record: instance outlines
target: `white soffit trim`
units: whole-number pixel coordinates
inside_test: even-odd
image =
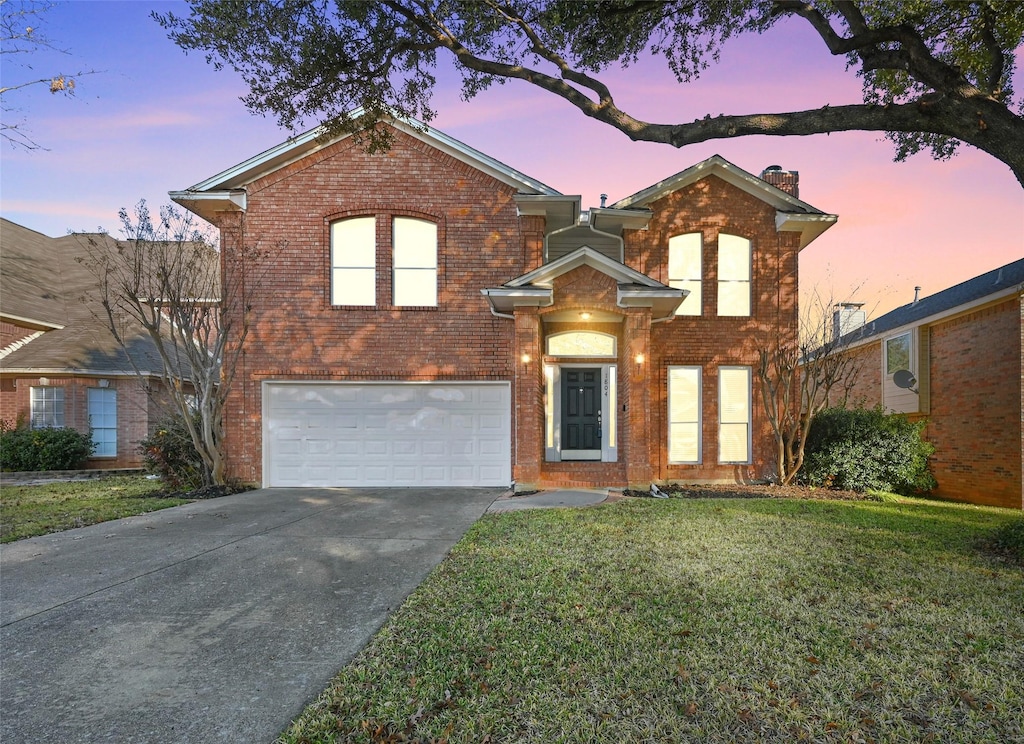
[[[217,212],[227,212],[246,211],[247,205],[247,196],[245,192],[240,190],[229,191],[225,190],[206,192],[199,192],[188,190],[168,192],[171,200],[197,214],[212,223]]]
[[[835,224],[838,219],[838,215],[819,213],[811,214],[777,211],[776,216],[776,230],[781,231],[793,231],[801,233],[800,249],[801,250]]]
[[[665,285],[610,258],[586,246],[583,246],[568,254],[506,283],[505,287],[522,287],[530,285],[552,288],[555,278],[586,264],[611,277],[621,284],[635,284],[647,287],[663,288],[668,289]]]
[[[581,195],[518,194],[513,197],[520,216],[544,216],[547,221],[547,232],[569,226],[575,225],[578,221],[581,210]]]

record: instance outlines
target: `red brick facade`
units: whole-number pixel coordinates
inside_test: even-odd
[[[512,313],[493,313],[481,290],[501,287],[545,264],[545,235],[552,231],[543,215],[519,213],[516,188],[420,138],[400,131],[392,150],[370,155],[348,138],[337,141],[245,183],[245,212],[218,212],[228,278],[241,241],[270,251],[264,281],[252,299],[252,322],[226,413],[230,475],[248,481],[263,481],[263,383],[267,381],[502,381],[512,387],[512,474],[519,486],[646,484],[653,480],[750,481],[772,476],[772,446],[751,375],[750,461],[742,465],[718,464],[718,370],[723,365],[755,368],[759,347],[776,334],[796,333],[797,261],[803,235],[776,228],[780,208],[789,198],[744,173],[733,182],[709,172],[643,205],[635,213],[650,218],[643,229],[626,223],[620,230],[625,270],[641,273],[653,289],[668,284],[668,238],[697,231],[703,235],[703,305],[700,317],[657,317],[652,307],[623,304],[621,274],[588,263],[556,275],[549,286],[551,304],[517,305]],[[556,461],[544,436],[552,402],[546,399],[546,369],[598,365],[618,384],[605,416],[615,415],[615,461]],[[411,308],[392,306],[392,217],[418,217],[438,226],[437,307]],[[331,224],[341,218],[376,216],[376,307],[333,306],[331,294]],[[671,365],[700,365],[702,372],[701,463],[687,466],[668,464],[667,369]],[[745,317],[718,317],[716,303],[718,234],[729,233],[751,241],[751,314]],[[589,330],[613,336],[616,350],[613,358],[560,358],[546,354],[548,338],[566,330]],[[598,313],[600,321],[577,319],[580,312]]]
[[[159,412],[152,410],[154,404],[136,377],[89,377],[52,375],[44,377],[7,376],[0,380],[0,419],[8,426],[29,425],[31,412],[31,388],[36,387],[61,387],[64,391],[64,425],[85,432],[89,432],[88,390],[104,388],[117,391],[117,457],[92,457],[84,465],[90,469],[112,469],[142,467],[142,457],[138,450],[138,442],[149,434],[150,422],[159,419]]]
[[[960,501],[1019,509],[1024,508],[1024,486],[1022,482],[1024,442],[1024,355],[1022,351],[1024,308],[1019,295],[921,326],[929,339],[929,411],[912,417],[929,419],[924,437],[936,447],[930,465],[939,486],[935,495]],[[858,371],[857,383],[850,397],[851,403],[873,406],[881,403],[881,339],[855,348]]]

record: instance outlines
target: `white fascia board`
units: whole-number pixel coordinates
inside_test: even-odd
[[[487,299],[494,311],[502,313],[510,313],[517,307],[547,307],[553,304],[553,290],[549,288],[487,288],[479,290]]]
[[[134,378],[140,376],[162,379],[163,375],[157,372],[147,371],[136,372],[132,371],[120,371],[65,368],[34,368],[30,367],[18,368],[4,367],[0,372],[6,376],[12,376],[19,375],[23,376],[82,377],[115,378]]]
[[[568,254],[506,283],[506,287],[523,287],[529,285],[551,287],[555,278],[586,264],[611,277],[621,284],[637,284],[648,287],[666,288],[663,284],[612,259],[586,246],[583,246]]]
[[[19,326],[34,330],[40,330],[44,331],[53,330],[62,330],[65,326],[46,321],[28,318],[7,313],[0,312],[0,320]]]
[[[790,231],[801,232],[800,250],[801,250],[837,222],[838,216],[833,214],[815,213],[811,214],[776,211],[776,230],[781,231]]]
[[[444,133],[418,121],[410,122],[396,118],[388,122],[398,129],[428,144],[522,192],[556,196],[561,196],[560,192],[533,178],[464,143]]]
[[[666,318],[674,315],[676,310],[690,293],[688,290],[667,287],[662,289],[650,288],[624,287],[620,285],[617,292],[617,305],[624,308],[652,308],[652,318]]]
[[[871,333],[848,343],[841,347],[844,350],[854,349],[877,341],[886,339],[912,331],[917,328],[927,326],[933,326],[961,315],[967,314],[985,306],[998,304],[1016,295],[1024,303],[1024,284],[1010,287],[974,300],[884,331]],[[862,328],[867,329],[872,325],[873,321],[866,324]],[[851,334],[857,334],[855,329]]]
[[[581,210],[581,195],[573,195],[520,194],[516,194],[513,198],[517,206],[519,216],[544,216],[547,222],[546,231],[550,232],[553,230],[575,225],[578,221]]]
[[[325,139],[326,128],[320,126],[283,142],[255,156],[192,186],[187,192],[221,191],[225,189],[237,189],[311,154],[352,136],[344,134]],[[540,194],[559,195],[558,191],[443,133],[415,120],[406,120],[395,117],[387,122],[399,130],[521,191]],[[363,114],[360,108],[348,113],[350,118],[357,119]]]
[[[769,204],[779,210],[787,210],[821,214],[820,210],[757,177],[718,155],[713,156],[641,191],[611,205],[613,209],[644,206],[686,186],[710,175],[716,175],[732,185]]]
[[[189,188],[188,192],[198,191],[221,190],[228,188],[238,188],[258,178],[264,174],[282,167],[327,145],[319,140],[326,130],[322,127],[317,127],[309,131],[287,140],[244,161],[202,181]]]
[[[240,190],[228,190],[201,192],[187,190],[168,192],[171,200],[212,223],[217,212],[245,212],[247,207],[247,196],[245,192]]]
[[[646,230],[654,213],[649,209],[644,208],[634,209],[627,209],[605,208],[598,207],[589,209],[589,220],[591,225],[599,229],[607,232],[608,228],[601,227],[599,223],[609,223],[618,231],[625,229]]]

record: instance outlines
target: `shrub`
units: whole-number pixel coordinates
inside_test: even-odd
[[[139,449],[143,457],[147,470],[158,475],[173,489],[181,491],[193,491],[203,486],[203,474],[204,470],[202,460],[192,441],[185,422],[181,416],[170,416],[159,423],[151,435],[140,442]],[[200,421],[196,413],[195,419],[197,426]]]
[[[936,483],[928,468],[927,460],[935,448],[920,438],[926,421],[911,422],[904,414],[885,414],[880,406],[873,409],[858,408],[854,409],[835,408],[827,409],[816,416],[808,435],[802,478],[809,485],[857,491],[878,490],[907,494],[925,492],[934,488]]]
[[[32,429],[24,426],[13,428],[4,422],[0,427],[0,469],[7,471],[36,471],[71,470],[80,468],[95,449],[90,433],[82,433],[70,427]]]

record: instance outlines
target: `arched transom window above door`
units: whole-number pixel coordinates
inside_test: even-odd
[[[547,338],[546,347],[546,353],[552,356],[575,357],[615,357],[617,352],[616,347],[616,337],[610,334],[588,331],[570,331],[552,335]]]

